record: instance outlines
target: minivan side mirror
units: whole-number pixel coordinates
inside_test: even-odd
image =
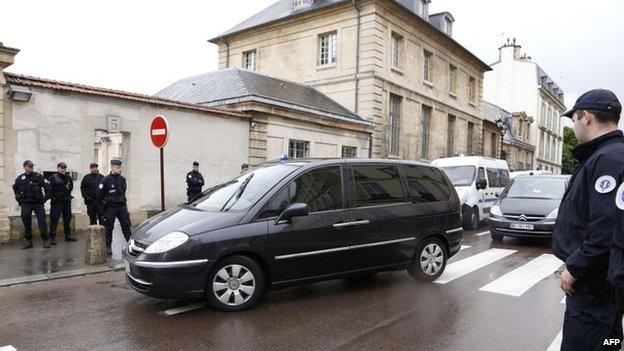
[[[487,189],[487,181],[484,179],[479,179],[478,181],[477,179],[476,186],[477,190]]]
[[[301,217],[309,215],[309,211],[306,203],[292,203],[286,208],[278,218],[275,223],[277,224],[290,221],[293,217]]]

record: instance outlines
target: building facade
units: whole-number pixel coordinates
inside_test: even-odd
[[[561,117],[566,108],[564,104],[564,93],[546,72],[527,55],[522,53],[521,46],[516,44],[515,40],[509,41],[499,48],[499,60],[491,65],[493,71],[485,73],[484,84],[484,99],[493,103],[508,111],[522,111],[535,119],[530,131],[531,143],[537,147],[533,157],[533,165],[538,169],[549,170],[556,174],[561,173],[563,142],[563,128]]]
[[[482,74],[490,68],[452,38],[453,16],[447,12],[430,15],[428,11],[429,0],[380,1],[376,0],[349,1],[331,0],[282,0],[210,41],[219,46],[219,68],[237,67],[284,79],[311,85],[350,110],[374,124],[372,155],[376,157],[401,157],[407,159],[426,161],[455,154],[480,154],[482,149]]]

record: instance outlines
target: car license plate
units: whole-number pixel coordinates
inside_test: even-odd
[[[534,225],[532,224],[514,223],[513,223],[509,225],[511,229],[530,230],[534,230]]]
[[[128,261],[127,260],[123,260],[124,265],[126,273],[130,274],[130,266]]]

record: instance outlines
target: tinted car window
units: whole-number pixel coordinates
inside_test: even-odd
[[[430,202],[448,201],[450,199],[452,191],[445,181],[441,171],[431,167],[417,166],[405,166],[403,169],[408,185],[408,190],[412,200],[419,203]]]
[[[356,166],[353,167],[354,177],[355,197],[356,207],[380,205],[394,203],[400,203],[406,201],[397,166],[379,165],[368,165]]]
[[[477,179],[480,180],[484,180],[486,179],[485,170],[485,169],[481,167],[481,168],[478,169],[478,174]]]
[[[498,187],[500,186],[497,178],[497,170],[488,168],[487,170],[487,174],[488,182],[490,187]]]
[[[266,218],[279,216],[291,203],[306,203],[310,212],[318,212],[338,209],[342,208],[342,181],[340,167],[332,167],[313,170],[302,175],[287,185],[270,200],[265,209],[257,218]]]

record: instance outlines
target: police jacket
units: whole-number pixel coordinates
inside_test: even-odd
[[[51,189],[50,197],[53,202],[69,201],[73,198],[71,194],[73,190],[73,181],[70,175],[66,174],[56,173],[49,178]]]
[[[102,174],[98,173],[97,174],[89,173],[84,176],[81,182],[81,192],[82,196],[87,204],[98,198],[98,188],[104,177]]]
[[[616,219],[616,223],[611,250],[608,278],[609,282],[615,287],[618,293],[618,303],[620,307],[620,310],[624,310],[624,168],[621,167],[618,176],[618,187],[615,193],[614,208]]]
[[[44,179],[43,175],[36,172],[32,172],[28,174],[25,173],[18,176],[13,185],[14,194],[16,199],[20,204],[24,202],[35,203],[43,203],[47,200],[50,193],[50,185],[48,180]]]
[[[122,205],[126,204],[126,198],[125,196],[127,187],[125,178],[120,175],[109,174],[103,179],[99,185],[98,198],[102,201],[105,206],[114,205]]]
[[[202,188],[204,185],[204,181],[203,177],[201,173],[193,170],[187,173],[186,181],[187,183],[187,193],[194,193],[201,192]]]
[[[573,153],[580,163],[573,174],[560,206],[552,242],[554,254],[565,262],[566,268],[577,280],[574,286],[594,295],[604,295],[605,291],[613,291],[606,282],[611,246],[616,220],[614,205],[618,178],[624,164],[624,137],[622,131],[614,131],[574,148]]]

